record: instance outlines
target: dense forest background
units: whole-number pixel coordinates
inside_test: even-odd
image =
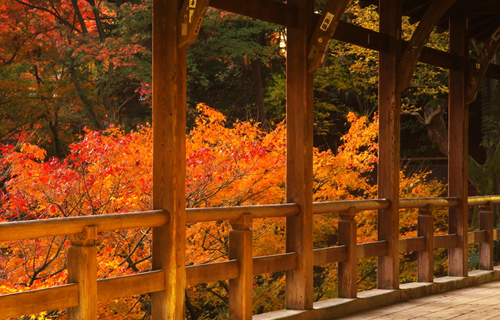
[[[151,208],[151,80],[152,35],[151,0],[0,0],[0,116],[0,222],[144,210]],[[280,203],[285,201],[284,171],[286,138],[285,100],[286,30],[278,26],[210,8],[207,12],[198,40],[188,50],[188,102],[186,199],[188,207],[221,206]],[[314,201],[376,198],[377,126],[377,52],[333,40],[324,65],[315,75],[314,123]],[[447,138],[447,70],[419,63],[409,89],[403,91],[401,197],[426,197],[446,195],[446,181],[430,170],[436,162],[446,163]],[[64,283],[66,276],[65,258],[68,242],[66,238],[52,238],[0,244],[0,294],[33,289]],[[495,82],[486,80],[483,84],[479,99],[470,107],[470,194],[500,194],[499,91]],[[103,278],[139,272],[150,269],[149,229],[99,235],[99,277]],[[188,245],[187,264],[221,261],[227,258],[228,222],[187,225]],[[186,316],[190,319],[223,319],[227,308],[227,283],[219,282],[189,288],[186,294]],[[284,249],[284,221],[279,218],[255,221],[254,256],[281,253]],[[273,295],[284,286],[283,273],[255,276],[254,305],[256,314],[283,307],[283,295]],[[148,318],[149,300],[146,295],[101,304],[100,317],[122,319]],[[336,265],[315,266],[315,300],[336,297]],[[315,217],[315,248],[336,245],[337,214]],[[352,0],[343,18],[346,22],[377,30],[378,16],[374,7],[362,7]],[[376,211],[358,215],[358,243],[376,240]],[[360,290],[372,288],[376,280],[375,260],[359,261],[358,286]],[[402,238],[416,235],[416,210],[403,210],[400,219]],[[415,281],[415,254],[401,256],[401,281]],[[435,31],[426,45],[444,51],[448,50],[448,33]],[[446,274],[446,251],[435,251],[435,275]],[[446,233],[447,211],[435,210],[436,233]],[[65,318],[65,310],[56,310],[36,316],[40,319]],[[403,36],[407,40],[417,26],[404,19]],[[476,56],[482,45],[471,41],[471,56]],[[318,0],[317,9],[320,13],[324,4]],[[478,262],[471,255],[471,268]]]

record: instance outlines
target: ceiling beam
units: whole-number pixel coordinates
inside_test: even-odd
[[[413,34],[402,55],[398,66],[397,77],[397,90],[402,91],[410,85],[411,79],[420,57],[426,42],[431,34],[434,28],[441,18],[457,0],[435,0],[428,8]]]
[[[488,39],[484,45],[475,64],[472,69],[469,73],[467,80],[466,91],[466,102],[470,103],[475,100],[481,84],[483,77],[484,77],[494,55],[500,48],[500,25],[498,25],[496,29],[493,33]]]

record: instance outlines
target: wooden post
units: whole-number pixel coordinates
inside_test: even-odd
[[[378,256],[378,264],[377,273],[379,289],[399,289],[399,181],[400,159],[400,122],[401,94],[397,89],[397,69],[400,55],[401,17],[401,0],[380,0],[379,8],[380,16],[380,32],[389,35],[390,43],[388,52],[380,52],[379,57],[379,148],[378,171],[378,198],[387,198],[392,202],[388,210],[379,210],[378,217],[378,240],[387,240],[388,248],[388,255]]]
[[[425,249],[417,253],[418,264],[417,267],[417,276],[419,282],[433,282],[434,262],[433,258],[434,250],[434,238],[433,236],[434,228],[433,209],[431,205],[429,205],[424,208],[419,208],[418,223],[418,237],[425,237]]]
[[[356,208],[350,208],[348,211],[339,213],[340,219],[338,227],[338,241],[339,245],[345,245],[347,248],[347,261],[339,262],[338,267],[338,296],[341,298],[357,298],[357,224],[354,219],[357,211]]]
[[[97,249],[95,245],[95,240],[97,236],[97,230],[96,226],[86,227],[83,233],[68,236],[72,244],[68,250],[68,260],[67,264],[68,274],[68,283],[78,283],[79,287],[79,306],[68,308],[68,320],[93,320],[97,319]]]
[[[298,256],[298,269],[286,271],[286,307],[290,309],[311,309],[313,305],[313,248],[312,235],[313,231],[312,198],[313,140],[313,76],[307,72],[307,49],[309,40],[312,34],[313,1],[307,0],[294,0],[287,3],[297,6],[298,20],[298,28],[287,28],[287,72],[286,76],[287,86],[287,170],[286,184],[287,202],[301,205],[301,211],[299,215],[287,218],[286,227],[286,252],[296,252]]]
[[[253,279],[252,232],[251,228],[252,224],[252,216],[248,213],[244,213],[241,218],[235,221],[229,221],[233,229],[229,235],[229,259],[237,259],[239,268],[239,278],[229,280],[229,319],[234,320],[252,320]]]
[[[456,197],[460,199],[460,203],[458,207],[451,207],[449,210],[449,234],[457,234],[458,238],[458,243],[456,247],[449,248],[448,255],[449,259],[448,264],[448,272],[450,276],[467,276],[468,272],[468,247],[467,243],[468,223],[468,207],[467,203],[468,191],[468,173],[467,169],[468,163],[468,106],[465,101],[465,96],[466,72],[465,72],[468,47],[466,35],[466,20],[463,13],[456,13],[450,16],[450,53],[458,56],[463,59],[460,71],[449,70],[449,102],[448,125],[449,130],[448,141],[448,192],[450,197]]]
[[[480,243],[479,248],[479,265],[480,269],[485,270],[493,270],[493,213],[491,203],[486,204],[488,205],[481,205],[479,215],[479,229],[486,231],[486,237],[485,241]]]
[[[152,259],[152,270],[166,270],[166,290],[152,293],[152,320],[184,320],[184,299],[186,282],[185,269],[185,226],[186,222],[185,209],[185,178],[186,82],[186,49],[178,49],[178,17],[182,3],[180,0],[153,0],[153,209],[166,209],[170,215],[169,225],[153,228]]]

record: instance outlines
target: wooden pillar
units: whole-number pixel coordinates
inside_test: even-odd
[[[491,203],[486,204],[488,205],[480,206],[479,221],[479,229],[485,231],[486,235],[485,241],[480,243],[479,248],[479,268],[483,270],[493,270],[493,213]]]
[[[401,0],[380,0],[379,6],[380,16],[380,33],[390,36],[390,43],[388,52],[380,52],[379,59],[379,148],[378,171],[378,198],[387,198],[392,202],[388,210],[379,210],[378,217],[378,240],[387,240],[388,248],[387,255],[378,257],[378,289],[399,289],[399,181],[400,159],[400,124],[401,94],[397,89],[397,69],[400,55],[401,15]]]
[[[429,205],[424,208],[419,208],[418,223],[418,237],[425,237],[425,250],[417,252],[417,277],[419,282],[433,282],[434,262],[433,258],[434,250],[434,238],[433,236],[434,228],[433,209],[431,205]]]
[[[68,308],[68,320],[97,320],[97,249],[95,245],[95,240],[97,236],[97,228],[93,226],[85,229],[82,233],[70,236],[71,245],[68,250],[68,260],[67,264],[68,274],[68,283],[78,283],[79,287],[79,306]]]
[[[458,242],[456,247],[449,248],[448,255],[448,272],[450,276],[467,276],[468,270],[468,247],[467,243],[468,221],[468,207],[467,203],[468,191],[468,106],[465,101],[466,67],[466,59],[468,55],[468,46],[466,34],[466,20],[462,13],[457,13],[450,16],[450,53],[463,58],[460,71],[449,70],[449,101],[448,124],[449,131],[448,140],[448,192],[450,197],[456,197],[460,199],[460,203],[458,207],[449,208],[449,234],[457,234],[458,238]]]
[[[253,268],[252,245],[252,218],[251,214],[245,213],[239,220],[229,222],[233,229],[229,235],[229,259],[238,259],[239,273],[238,278],[229,280],[229,319],[234,320],[251,320],[253,308],[252,306],[253,290]]]
[[[313,76],[307,72],[307,54],[308,42],[312,33],[313,1],[309,0],[294,0],[287,3],[291,5],[296,5],[298,9],[298,28],[287,28],[287,115],[286,119],[287,127],[287,171],[286,184],[287,202],[300,204],[302,212],[296,216],[287,218],[286,229],[286,252],[296,252],[298,256],[298,269],[286,271],[286,307],[290,309],[311,309],[313,304],[313,278],[312,209],[312,175],[313,143]]]
[[[152,319],[163,320],[184,319],[185,263],[185,176],[186,84],[186,49],[178,49],[178,34],[177,29],[178,15],[182,4],[180,0],[153,0],[153,209],[166,209],[170,215],[170,223],[165,226],[153,228],[152,261],[153,270],[166,270],[166,291],[152,293]]]
[[[339,298],[357,298],[357,224],[354,219],[356,215],[356,208],[352,208],[345,212],[341,212],[339,215],[341,219],[338,226],[338,241],[339,245],[345,245],[347,248],[347,261],[339,262],[338,267],[338,282]]]

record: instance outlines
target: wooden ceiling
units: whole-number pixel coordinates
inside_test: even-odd
[[[448,20],[450,13],[461,12],[466,15],[468,22],[469,37],[479,42],[485,42],[494,33],[500,28],[500,0],[457,0],[442,18],[438,24],[439,29],[444,30],[448,30]],[[403,15],[410,17],[410,22],[414,23],[420,20],[433,1],[427,0],[403,0]],[[360,0],[360,6],[378,5],[378,0]]]

